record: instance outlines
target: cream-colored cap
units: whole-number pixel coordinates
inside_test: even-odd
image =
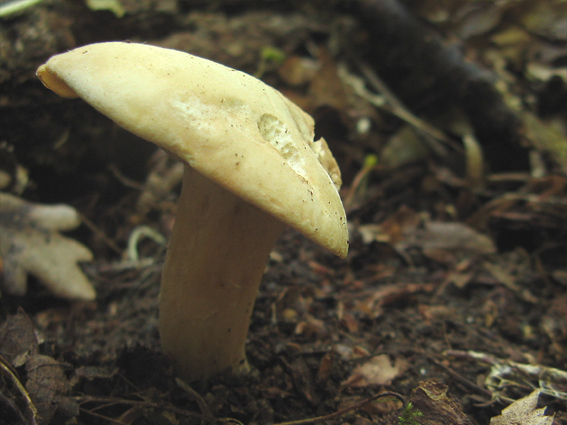
[[[38,69],[37,75],[46,87],[67,98],[80,97],[121,126],[144,139],[152,142],[174,154],[198,171],[243,199],[266,211],[340,257],[345,257],[348,249],[348,235],[345,211],[338,192],[341,182],[339,169],[324,139],[314,142],[314,120],[279,92],[252,76],[208,60],[179,51],[142,44],[123,42],[110,42],[88,45],[53,57]]]

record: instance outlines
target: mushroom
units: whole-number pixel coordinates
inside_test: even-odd
[[[249,369],[245,353],[245,344],[254,303],[265,266],[276,240],[288,224],[316,243],[342,258],[348,253],[348,236],[345,213],[338,191],[341,181],[339,168],[324,139],[314,141],[313,119],[279,92],[252,76],[211,61],[182,52],[143,44],[120,42],[90,44],[53,57],[38,69],[37,74],[44,85],[63,97],[72,98],[80,97],[120,126],[174,154],[185,163],[181,194],[178,202],[176,219],[166,256],[161,285],[159,326],[163,350],[172,357],[177,375],[188,381],[206,379],[220,372],[243,373]]]

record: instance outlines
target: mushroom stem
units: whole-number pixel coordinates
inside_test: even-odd
[[[272,216],[231,193],[186,165],[176,218],[163,271],[160,298],[160,332],[164,351],[172,356],[177,374],[188,381],[206,378],[221,372],[239,373],[247,371],[249,367],[246,360],[245,347],[249,324],[259,286],[270,251],[285,225]]]

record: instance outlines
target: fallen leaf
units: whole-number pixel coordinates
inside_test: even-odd
[[[564,319],[567,317],[567,292],[553,299],[541,321],[541,327],[551,341],[553,349],[559,358],[564,357],[567,352],[567,320]]]
[[[421,292],[430,293],[436,288],[435,284],[431,283],[400,283],[389,284],[380,286],[380,288],[373,290],[367,295],[363,293],[364,298],[355,305],[356,310],[375,318],[379,317],[383,312],[383,307],[391,304],[401,299],[406,299],[416,293]]]
[[[315,388],[315,384],[311,373],[303,357],[299,356],[291,364],[287,364],[295,387],[311,404],[318,405],[321,401],[317,395]]]
[[[529,291],[529,290],[518,285],[517,279],[510,270],[508,270],[502,265],[495,264],[488,261],[483,261],[483,268],[489,272],[492,276],[522,299],[527,302],[534,304],[538,303],[538,298]]]
[[[39,344],[34,326],[31,320],[20,307],[16,315],[9,316],[0,330],[0,355],[6,363],[15,368],[25,366],[26,374],[25,389],[19,384],[22,390],[26,395],[25,399],[29,405],[28,410],[33,412],[41,420],[36,423],[47,424],[56,411],[70,417],[78,416],[79,412],[78,404],[68,395],[71,390],[71,386],[65,374],[62,364],[51,357],[39,354]],[[14,401],[13,405],[22,407],[22,403],[15,402],[23,397],[12,387],[6,385],[3,389],[3,395],[6,399]],[[13,379],[18,379],[16,374]]]
[[[552,425],[553,423],[554,415],[550,416],[545,416],[545,408],[536,409],[540,390],[535,390],[532,393],[525,397],[516,401],[509,406],[502,410],[502,414],[498,416],[491,418],[490,425]]]
[[[401,358],[396,358],[393,364],[387,354],[384,354],[374,357],[369,361],[356,368],[348,379],[342,384],[346,386],[357,387],[363,387],[371,385],[387,385],[394,379],[406,371],[410,367],[407,361]]]
[[[498,358],[493,355],[487,353],[472,351],[448,350],[443,354],[450,356],[473,360],[491,365],[491,369],[485,379],[484,383],[487,388],[492,394],[492,399],[498,401],[511,399],[506,393],[507,389],[515,389],[528,386],[532,388],[539,387],[538,391],[550,397],[563,401],[567,400],[567,391],[565,391],[565,384],[567,381],[567,371],[535,364],[524,364]]]
[[[285,60],[281,67],[277,70],[278,74],[288,85],[297,87],[312,81],[321,65],[315,59],[294,55]]]
[[[398,249],[407,247],[415,244],[425,250],[432,249],[463,252],[470,254],[488,254],[496,252],[496,247],[489,237],[478,232],[472,228],[462,223],[454,222],[454,223],[430,221],[425,223],[422,228],[418,228],[415,232],[411,234],[397,246]]]
[[[417,411],[421,413],[418,424],[440,424],[463,425],[472,425],[472,422],[467,418],[459,401],[449,394],[449,387],[443,383],[432,381],[419,382],[419,386],[413,389],[409,400]]]
[[[69,299],[92,300],[97,296],[93,287],[78,265],[78,261],[92,261],[92,253],[83,245],[72,239],[63,236],[58,232],[76,228],[80,223],[78,212],[68,205],[57,205],[49,206],[27,202],[15,196],[0,192],[0,255],[3,261],[3,288],[10,294],[21,296],[26,293],[28,273],[34,276],[56,296]]]
[[[71,391],[71,386],[60,363],[51,357],[38,354],[30,357],[26,364],[27,379],[26,388],[38,411],[40,417],[47,423],[58,409],[67,416],[75,417],[79,415],[79,405],[72,399],[66,395]]]
[[[151,211],[156,209],[162,211],[168,208],[166,201],[174,188],[181,183],[184,169],[183,163],[172,158],[164,151],[160,149],[151,158],[152,165],[136,204],[136,211],[141,215],[146,215]],[[126,178],[116,171],[117,176],[127,184]]]
[[[391,244],[400,255],[405,256],[405,251],[410,248],[419,248],[430,258],[434,260],[442,259],[444,254],[455,257],[451,262],[456,261],[459,255],[480,255],[496,253],[496,246],[490,237],[479,232],[465,224],[457,222],[428,221],[411,209],[403,207],[380,224],[361,225],[358,229],[365,244],[376,241]]]
[[[25,364],[30,355],[35,355],[38,351],[39,344],[33,323],[21,307],[20,307],[15,315],[8,317],[0,329],[0,354],[11,366],[16,368]]]

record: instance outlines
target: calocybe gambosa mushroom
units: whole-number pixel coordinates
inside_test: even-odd
[[[160,298],[160,332],[164,351],[173,357],[177,374],[188,381],[206,378],[220,372],[240,373],[249,369],[244,352],[250,318],[265,265],[274,243],[286,225],[293,227],[318,244],[343,258],[349,249],[345,212],[337,189],[341,182],[339,169],[324,140],[314,141],[313,119],[279,92],[250,75],[183,52],[135,43],[111,42],[90,45],[53,57],[38,69],[37,74],[44,85],[64,97],[80,97],[124,128],[174,154],[186,164],[176,218],[164,266]]]

